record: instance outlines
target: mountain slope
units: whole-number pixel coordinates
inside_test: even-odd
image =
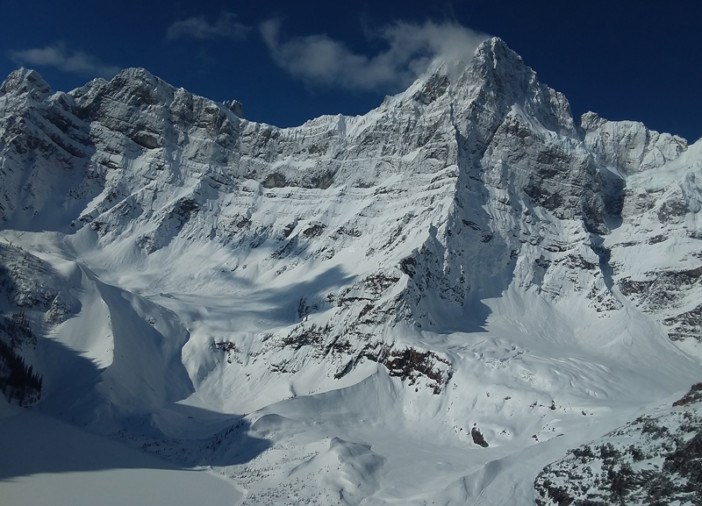
[[[599,440],[572,450],[569,456],[548,466],[538,476],[535,483],[537,491],[537,504],[609,504],[619,502],[642,504],[695,504],[700,502],[702,491],[700,487],[702,439],[700,411],[702,384],[695,384],[686,395],[673,403],[672,408],[660,408],[653,413],[639,417],[634,421],[606,435]]]
[[[35,340],[17,350],[44,378],[41,410],[125,439],[181,462],[215,466],[245,488],[252,504],[291,493],[347,503],[424,502],[522,503],[533,498],[531,487],[536,471],[574,446],[607,432],[648,406],[700,379],[700,181],[702,146],[628,122],[608,122],[589,112],[576,126],[564,96],[539,82],[535,73],[499,39],[492,38],[462,62],[438,62],[411,87],[362,117],[326,116],[286,130],[241,119],[241,111],[174,88],[142,69],[125,69],[110,81],[95,80],[69,93],[53,92],[35,71],[17,70],[0,87],[0,212],[5,316],[25,315]]]

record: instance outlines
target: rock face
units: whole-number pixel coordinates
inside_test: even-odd
[[[675,340],[695,339],[700,341],[702,327],[700,298],[701,278],[699,244],[700,227],[696,220],[700,207],[702,192],[699,179],[702,170],[699,142],[690,149],[682,138],[650,131],[641,124],[633,122],[609,122],[589,112],[581,119],[585,132],[584,143],[594,152],[598,162],[623,178],[624,183],[614,205],[619,209],[618,228],[608,239],[614,264],[613,276],[621,293],[643,310],[656,316],[667,328],[668,335]],[[647,258],[636,263],[634,259],[642,256]]]
[[[468,435],[474,422],[490,448],[543,440],[565,415],[557,410],[553,392],[561,392],[563,409],[576,413],[603,398],[644,399],[632,393],[643,384],[657,395],[670,394],[698,372],[702,322],[701,190],[702,146],[628,122],[610,122],[588,112],[577,126],[564,96],[539,82],[534,71],[500,40],[493,37],[463,62],[438,62],[411,87],[362,117],[325,116],[286,130],[245,120],[238,101],[220,104],[173,87],[142,69],[126,69],[109,81],[98,79],[68,93],[54,92],[34,70],[14,71],[0,87],[0,218],[5,318],[23,312],[40,340],[38,352],[27,346],[18,352],[53,384],[42,404],[55,413],[73,405],[72,419],[123,429],[122,421],[146,416],[154,432],[174,430],[161,412],[183,398],[218,412],[251,413],[283,401],[350,387],[379,374],[406,395],[426,395],[433,414],[411,415]],[[58,369],[41,347],[46,335],[96,364],[80,382],[62,389],[70,365]],[[658,366],[662,356],[669,359],[655,380],[638,370]],[[506,385],[502,396],[484,396],[495,385]],[[521,427],[504,421],[514,415],[530,420]],[[667,341],[666,334],[690,356],[683,355]]]

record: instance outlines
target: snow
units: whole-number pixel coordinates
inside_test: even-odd
[[[124,506],[136,504],[162,504],[191,506],[206,498],[208,504],[227,506],[240,503],[244,494],[229,481],[209,471],[184,469],[113,441],[83,431],[73,426],[36,412],[8,408],[4,399],[0,399],[0,462],[0,497],[5,505],[49,504],[60,506],[91,506],[97,504],[113,506]]]
[[[644,415],[579,448],[569,451],[567,456],[551,464],[540,473],[536,481],[536,486],[540,500],[539,504],[550,504],[569,501],[603,501],[607,503],[622,502],[640,504],[655,502],[670,504],[695,504],[699,502],[700,494],[695,485],[698,480],[694,474],[695,462],[699,460],[699,446],[694,439],[699,438],[700,418],[699,390],[702,384],[696,384],[686,395],[671,406],[670,402],[650,410]]]
[[[698,307],[702,288],[691,274],[699,265],[700,143],[691,145],[631,122],[608,122],[590,115],[583,120],[584,137],[576,130],[565,97],[537,82],[536,75],[498,39],[484,44],[473,61],[425,77],[363,117],[322,117],[295,128],[282,129],[241,120],[226,107],[172,88],[140,68],[124,71],[112,82],[99,80],[48,101],[9,94],[0,96],[1,130],[18,138],[0,151],[2,264],[9,274],[2,315],[25,311],[38,338],[20,349],[45,380],[42,401],[31,411],[18,413],[3,405],[2,436],[13,451],[0,458],[11,479],[0,483],[19,503],[43,500],[30,494],[51,494],[72,505],[77,489],[96,495],[114,484],[134,495],[104,494],[114,501],[191,504],[204,499],[255,504],[525,504],[534,501],[533,482],[538,471],[576,446],[601,436],[697,381],[702,371],[699,338],[671,341],[667,321]],[[72,138],[85,140],[85,155],[69,155],[48,135],[47,117],[69,120]],[[29,465],[41,465],[40,451],[47,451],[47,467],[22,469],[16,459],[26,445]],[[631,290],[649,281],[658,282],[660,301]],[[34,126],[14,133],[9,119],[19,112]],[[480,448],[470,437],[475,426],[490,445]],[[21,152],[31,144],[39,162],[35,164]],[[66,458],[66,442],[72,442],[77,463]],[[164,495],[151,498],[151,483]]]

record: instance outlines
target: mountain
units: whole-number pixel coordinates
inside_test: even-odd
[[[30,405],[41,394],[35,409],[188,466],[206,466],[233,479],[248,504],[279,502],[445,504],[522,504],[535,501],[534,480],[542,467],[688,389],[702,374],[701,144],[650,130],[640,123],[608,121],[591,112],[574,121],[566,97],[539,82],[536,74],[501,39],[491,38],[463,61],[440,61],[408,89],[361,117],[325,116],[285,130],[245,120],[239,102],[217,103],[171,86],[143,69],[126,69],[109,81],[98,79],[68,93],[54,92],[35,70],[17,69],[0,86],[0,286],[2,290],[0,340],[33,381],[16,380],[11,395]],[[12,376],[3,354],[3,379]]]

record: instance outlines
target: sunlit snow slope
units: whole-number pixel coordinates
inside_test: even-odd
[[[533,482],[540,469],[575,447],[609,431],[699,380],[702,375],[702,223],[702,144],[652,131],[635,122],[609,122],[589,112],[576,124],[564,96],[540,83],[532,70],[500,40],[493,37],[462,61],[439,61],[411,87],[362,117],[325,116],[284,130],[242,119],[240,110],[174,88],[142,69],[125,69],[109,82],[99,79],[69,93],[53,92],[36,72],[22,69],[11,74],[0,88],[0,341],[42,378],[37,410],[126,441],[184,466],[206,466],[234,481],[234,503],[391,504],[525,504],[534,501]],[[38,397],[38,386],[10,392],[27,405]]]

